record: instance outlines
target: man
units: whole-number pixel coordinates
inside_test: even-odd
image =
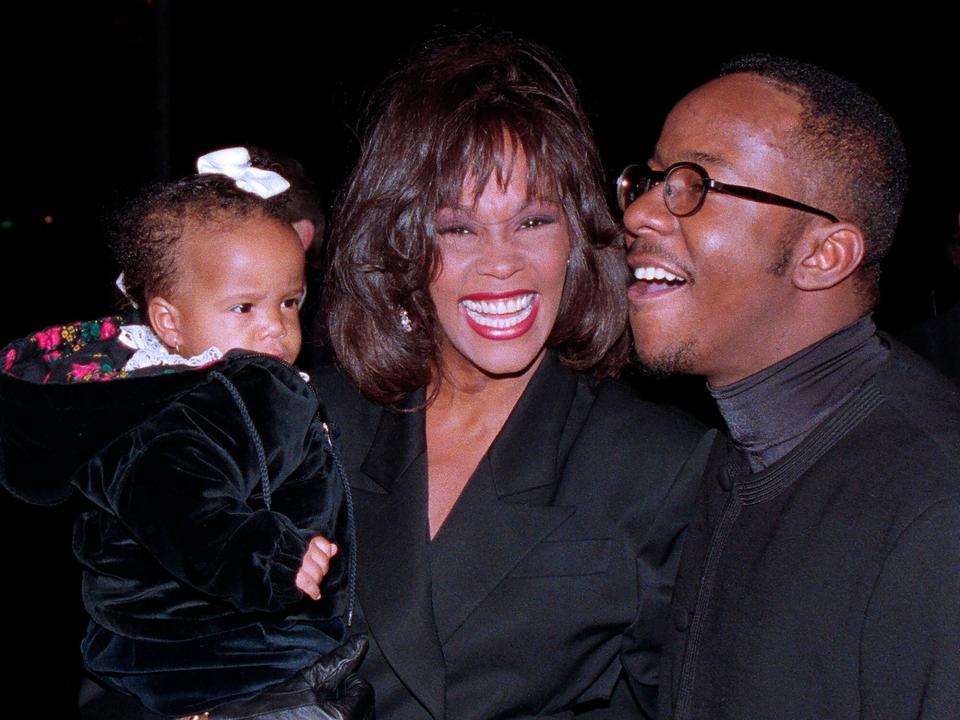
[[[276,196],[271,202],[278,210],[280,215],[290,222],[300,239],[309,261],[320,254],[325,225],[325,214],[320,202],[319,193],[314,183],[307,174],[301,162],[295,158],[252,145],[249,149],[251,160],[251,164],[255,167],[276,172],[282,176],[290,183],[290,187],[286,192]]]
[[[875,300],[879,262],[890,244],[905,190],[906,159],[898,131],[888,115],[857,87],[821,69],[780,58],[756,55],[730,64],[721,76],[687,95],[668,116],[647,171],[633,165],[619,180],[629,261],[636,280],[629,290],[632,326],[640,359],[655,371],[704,375],[729,428],[730,439],[715,446],[681,560],[661,676],[661,715],[666,718],[818,718],[955,718],[960,710],[960,402],[955,388],[907,350],[877,335],[869,314]]]

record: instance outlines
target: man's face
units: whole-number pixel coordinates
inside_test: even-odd
[[[697,214],[675,218],[664,206],[661,184],[656,186],[627,207],[624,217],[629,266],[639,275],[653,278],[634,281],[629,290],[631,324],[640,361],[657,372],[704,374],[713,386],[724,386],[772,364],[791,353],[791,334],[797,323],[796,292],[789,273],[791,246],[809,217],[798,211],[710,192]],[[798,101],[752,75],[738,74],[717,79],[693,91],[676,106],[666,120],[650,166],[659,171],[678,161],[701,164],[716,181],[744,185],[803,200],[802,173],[792,155],[792,134],[802,110]]]

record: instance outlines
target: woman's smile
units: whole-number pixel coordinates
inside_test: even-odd
[[[520,290],[502,294],[482,293],[472,294],[461,299],[460,304],[468,325],[481,336],[495,340],[512,339],[524,334],[534,325],[539,308],[539,294],[528,290]]]

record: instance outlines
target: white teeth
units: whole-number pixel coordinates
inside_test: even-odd
[[[524,321],[532,312],[535,293],[511,297],[507,300],[502,299],[487,301],[488,300],[479,301],[464,299],[461,303],[469,316],[474,322],[481,326],[502,329],[512,327]]]
[[[469,311],[476,313],[482,313],[488,315],[504,315],[511,314],[530,308],[536,293],[530,293],[525,295],[513,296],[507,300],[501,299],[488,301],[486,300],[478,301],[466,299],[461,301],[464,307]]]
[[[496,317],[491,317],[468,308],[466,310],[467,313],[475,323],[482,326],[500,329],[508,328],[517,325],[528,317],[532,311],[532,305],[529,305],[520,312],[508,318]]]
[[[649,266],[644,267],[639,267],[634,270],[634,277],[639,280],[645,280],[649,281],[656,280],[665,280],[669,282],[677,281],[682,282],[686,282],[685,278],[676,275],[668,271],[661,267]]]

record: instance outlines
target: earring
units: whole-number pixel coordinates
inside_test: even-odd
[[[408,313],[406,309],[400,309],[399,314],[399,323],[402,330],[406,333],[410,333],[413,329],[411,320]]]

